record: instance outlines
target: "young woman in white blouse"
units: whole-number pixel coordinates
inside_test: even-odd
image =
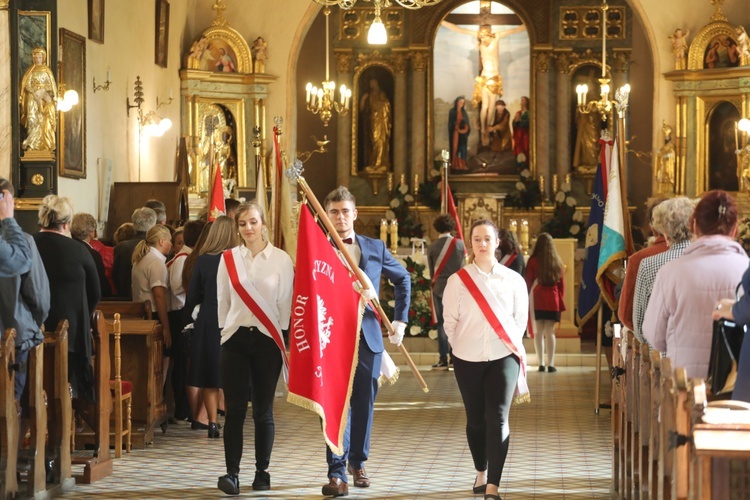
[[[228,495],[239,495],[239,467],[243,449],[243,426],[247,410],[249,392],[252,400],[252,414],[255,425],[255,476],[252,486],[253,490],[270,490],[270,476],[267,472],[274,440],[273,402],[278,378],[283,366],[286,374],[287,360],[282,333],[289,325],[293,287],[294,272],[292,260],[286,253],[270,244],[265,235],[267,230],[263,210],[256,202],[241,203],[234,218],[243,244],[222,254],[217,276],[218,317],[221,330],[221,384],[224,391],[226,410],[224,433],[225,458],[227,474],[219,478],[218,487]]]
[[[525,281],[520,274],[500,264],[494,255],[499,243],[498,228],[490,220],[478,220],[471,226],[470,239],[473,256],[472,262],[449,278],[443,297],[445,331],[453,350],[454,373],[464,402],[467,419],[466,435],[476,471],[473,493],[484,493],[484,499],[500,500],[498,489],[509,446],[509,411],[515,395],[518,402],[528,401],[529,397],[525,377],[525,353],[522,340],[528,317],[528,298]]]

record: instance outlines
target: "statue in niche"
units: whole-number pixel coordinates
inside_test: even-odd
[[[448,122],[449,142],[451,146],[450,161],[452,171],[464,171],[468,170],[466,163],[468,148],[468,139],[470,131],[469,119],[465,107],[465,100],[464,96],[460,96],[455,99],[453,108],[450,109]]]
[[[740,65],[745,66],[750,65],[750,40],[748,40],[748,35],[745,30],[744,26],[737,26],[736,30],[737,38],[737,44],[738,50],[740,57]]]
[[[493,124],[490,128],[491,144],[491,150],[495,152],[502,152],[512,150],[512,135],[510,127],[510,114],[506,107],[505,101],[501,99],[496,101],[495,108],[495,118]]]
[[[658,154],[656,178],[657,188],[657,193],[662,194],[673,194],[675,191],[676,157],[675,148],[671,136],[673,128],[664,121],[662,123],[662,130],[664,138],[664,144],[660,149]]]
[[[21,112],[20,123],[25,127],[27,135],[22,144],[24,151],[54,151],[56,147],[56,111],[57,88],[53,73],[47,65],[47,55],[45,49],[37,46],[32,52],[33,63],[24,74],[21,84]]]
[[[367,164],[365,169],[367,173],[384,173],[388,171],[390,166],[390,141],[392,130],[392,110],[390,101],[387,94],[381,90],[378,80],[374,78],[369,78],[369,89],[361,96],[359,107],[365,130],[365,148]]]
[[[682,28],[676,28],[673,35],[667,36],[672,42],[672,52],[675,63],[675,70],[683,70],[687,68],[686,62],[688,49],[687,38],[689,35],[689,30],[683,33]]]
[[[267,43],[263,37],[258,37],[253,43],[251,48],[251,52],[254,64],[254,73],[265,73],[265,65],[267,58]]]

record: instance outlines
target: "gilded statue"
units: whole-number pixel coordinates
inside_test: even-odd
[[[602,121],[595,102],[591,101],[587,104],[586,109],[577,109],[576,118],[577,132],[574,152],[573,167],[596,167],[599,161],[599,141]]]
[[[675,186],[676,158],[675,148],[671,137],[672,131],[672,127],[663,120],[662,129],[664,137],[664,144],[660,149],[658,153],[657,168],[656,176],[657,190],[657,194],[673,194]]]
[[[739,188],[741,192],[750,193],[750,146],[745,146],[745,147],[737,151],[738,170]]]
[[[675,63],[675,70],[683,70],[687,67],[686,63],[688,49],[687,38],[689,35],[689,30],[683,33],[682,28],[676,28],[673,35],[667,36],[672,42],[672,53]]]
[[[391,104],[387,95],[381,90],[377,79],[371,78],[369,82],[369,90],[363,94],[359,105],[365,129],[365,148],[367,164],[365,169],[367,173],[383,173],[389,170],[390,162],[390,141],[392,130],[392,115]]]
[[[251,52],[254,63],[254,73],[265,73],[265,65],[267,58],[267,43],[263,37],[258,37],[253,43],[251,48]]]
[[[736,30],[737,38],[737,49],[740,56],[740,66],[745,66],[750,65],[750,40],[748,40],[748,35],[744,27],[745,26],[737,26]]]
[[[482,25],[478,31],[461,28],[450,22],[442,21],[443,26],[457,33],[471,35],[477,38],[480,57],[480,75],[475,78],[475,88],[472,103],[480,109],[480,121],[481,143],[487,147],[490,143],[490,127],[495,123],[495,103],[503,94],[502,80],[499,68],[499,57],[498,48],[500,39],[513,34],[522,32],[527,29],[524,25],[493,33],[490,25]]]
[[[37,46],[32,52],[33,64],[26,70],[21,83],[21,116],[20,123],[26,128],[26,137],[23,141],[22,146],[25,151],[54,151],[56,147],[56,110],[57,88],[53,74],[46,63],[46,50]]]

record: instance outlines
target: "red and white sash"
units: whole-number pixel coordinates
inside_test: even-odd
[[[495,333],[505,345],[520,361],[520,369],[514,399],[515,403],[529,402],[530,398],[528,386],[526,380],[526,354],[522,342],[521,336],[517,334],[515,342],[507,331],[519,330],[514,321],[503,311],[499,302],[483,280],[478,278],[476,269],[472,266],[467,266],[456,272],[474,299]]]
[[[527,328],[528,333],[530,338],[534,338],[536,334],[537,330],[535,313],[534,304],[534,296],[536,288],[539,286],[539,280],[535,278],[529,291],[529,316]]]
[[[449,235],[441,250],[441,251],[436,260],[434,273],[431,280],[430,308],[431,306],[431,318],[432,324],[437,324],[438,320],[436,315],[434,303],[434,295],[432,291],[439,277],[448,261],[448,257],[451,256],[456,246],[457,239]]]
[[[176,254],[166,265],[168,269],[172,266],[177,259],[182,256],[187,256],[190,254],[183,252],[179,252],[181,253]]]
[[[248,276],[244,265],[238,266],[237,262],[243,263],[240,247],[235,247],[224,252],[223,255],[229,276],[233,287],[241,299],[255,316],[257,317],[268,332],[264,332],[275,342],[281,353],[283,364],[283,373],[285,382],[288,382],[288,375],[289,363],[279,321],[266,301],[252,283]]]
[[[506,267],[510,267],[511,264],[515,261],[518,256],[519,255],[515,252],[511,253],[503,256],[499,262]]]

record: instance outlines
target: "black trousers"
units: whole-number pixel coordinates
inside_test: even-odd
[[[169,325],[172,341],[170,352],[171,361],[170,366],[171,377],[169,379],[174,399],[174,417],[181,420],[183,419],[192,418],[192,414],[187,397],[186,389],[188,362],[188,355],[182,331],[185,325],[185,318],[184,309],[168,312]]]
[[[461,360],[454,355],[453,359],[455,376],[464,402],[467,421],[466,431],[468,444],[477,471],[488,470],[488,484],[499,485],[508,451],[510,430],[508,421],[510,409],[518,378],[520,367],[519,359],[513,355],[496,360],[484,362],[473,362]]]
[[[255,448],[256,470],[266,470],[269,466],[274,440],[275,428],[273,416],[273,407],[276,384],[282,368],[282,359],[279,349],[271,338],[265,335],[256,328],[241,327],[221,347],[221,385],[224,392],[226,411],[224,434],[225,460],[227,473],[238,475],[243,449],[243,427],[247,411],[249,391],[252,399],[252,415],[255,426]]]

